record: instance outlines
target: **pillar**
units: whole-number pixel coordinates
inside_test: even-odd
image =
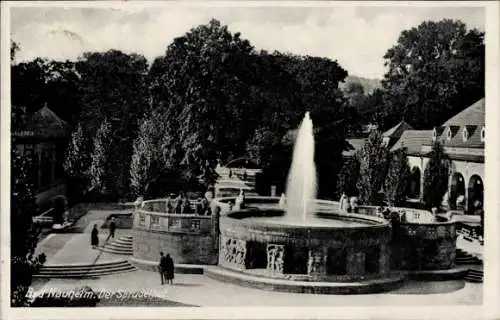
[[[50,181],[52,184],[55,180],[55,164],[56,160],[55,149],[51,149],[51,158],[50,156],[51,162],[51,170]]]
[[[348,275],[359,276],[359,275],[363,275],[365,272],[365,253],[361,250],[352,248],[354,249],[349,250],[347,257],[347,269]]]
[[[39,156],[37,157],[38,163],[38,169],[37,167],[38,173],[38,178],[37,176],[38,181],[37,188],[39,188],[41,187],[42,177],[42,169],[43,171],[42,164],[42,150],[39,150],[37,154]]]
[[[424,173],[425,169],[423,161],[423,157],[421,157],[420,160],[421,160],[420,173],[420,194],[419,198],[422,202],[423,199],[424,191]]]
[[[389,272],[390,268],[390,254],[389,249],[387,244],[381,244],[380,247],[379,267],[379,269],[380,274],[386,274]]]

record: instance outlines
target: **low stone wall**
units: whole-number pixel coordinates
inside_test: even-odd
[[[219,216],[201,216],[194,214],[170,214],[148,211],[140,209],[134,213],[133,230],[133,256],[138,259],[153,261],[158,261],[160,251],[171,255],[176,263],[187,264],[217,264],[219,235],[218,227]]]
[[[132,212],[129,213],[111,214],[107,217],[105,222],[104,223],[101,227],[102,228],[109,228],[109,225],[111,221],[111,218],[115,218],[115,224],[117,229],[131,229],[133,226],[133,216]]]

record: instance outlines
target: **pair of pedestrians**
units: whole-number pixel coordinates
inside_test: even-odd
[[[99,233],[97,225],[95,223],[91,232],[91,245],[93,249],[95,249],[99,247]],[[110,238],[114,239],[116,230],[116,224],[115,219],[116,218],[112,217],[109,226],[109,234],[106,240],[106,243]]]
[[[173,284],[174,274],[174,264],[173,260],[168,253],[165,257],[163,252],[160,252],[160,257],[159,270],[161,278],[161,282],[162,286],[165,282],[168,284]]]

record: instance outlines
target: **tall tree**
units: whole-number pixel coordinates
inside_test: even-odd
[[[359,158],[360,164],[359,177],[356,185],[359,192],[359,198],[362,203],[375,204],[380,201],[379,194],[381,190],[387,170],[388,158],[389,153],[387,147],[383,143],[382,137],[379,131],[374,130],[370,134],[367,140],[359,152]]]
[[[76,69],[80,77],[80,89],[82,109],[79,122],[85,123],[86,130],[91,137],[96,137],[101,124],[106,121],[110,135],[110,141],[102,146],[105,150],[99,151],[106,155],[107,168],[103,174],[109,177],[113,176],[113,184],[107,186],[108,190],[116,196],[127,196],[130,179],[130,162],[132,158],[133,142],[137,135],[139,122],[143,117],[145,111],[149,108],[150,100],[148,96],[146,79],[148,67],[147,61],[143,56],[135,54],[128,54],[115,50],[111,50],[103,53],[85,53],[76,64]]]
[[[109,160],[110,147],[112,143],[111,126],[109,122],[105,119],[97,131],[93,143],[94,147],[91,156],[91,162],[89,172],[91,188],[98,192],[111,191],[107,188],[111,187],[107,183],[112,176],[110,170],[110,158]]]
[[[409,191],[410,174],[411,175],[407,157],[404,149],[401,149],[394,152],[390,157],[390,161],[388,171],[385,180],[384,189],[387,202],[392,206],[401,206],[405,201]]]
[[[337,182],[337,198],[344,192],[349,196],[353,196],[359,194],[356,185],[359,175],[360,164],[356,154],[355,157],[345,160],[341,169],[338,175]]]
[[[388,71],[385,75],[383,85],[385,92],[384,98],[386,106],[384,116],[388,127],[397,123],[402,117],[415,128],[422,129],[430,129],[441,124],[446,120],[484,96],[485,58],[484,33],[474,29],[468,30],[465,24],[460,21],[446,19],[438,22],[428,21],[418,26],[402,32],[396,45],[389,49],[384,57]]]
[[[254,49],[247,40],[241,39],[239,33],[233,34],[218,21],[212,20],[206,25],[202,25],[192,29],[183,36],[178,38],[168,47],[164,57],[156,60],[150,73],[155,74],[152,84],[153,99],[156,107],[165,108],[165,118],[170,128],[171,148],[176,151],[182,150],[181,164],[191,168],[209,183],[214,179],[212,172],[215,167],[217,158],[229,159],[239,150],[244,151],[244,131],[247,127],[244,120],[249,108],[247,99],[249,87],[248,83],[251,71],[248,64],[250,54]]]
[[[88,135],[81,124],[78,124],[71,136],[71,140],[66,151],[65,157],[63,165],[66,174],[69,179],[68,192],[71,198],[79,197],[90,185],[89,174],[89,170],[91,162],[91,155],[92,149]]]
[[[429,160],[424,171],[424,189],[423,200],[426,206],[430,209],[434,207],[440,208],[444,196],[448,189],[449,169],[450,171],[448,159],[441,144],[437,142],[433,144],[431,152],[429,155]]]

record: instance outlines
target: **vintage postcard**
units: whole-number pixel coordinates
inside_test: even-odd
[[[213,318],[327,318],[498,319],[500,315],[498,183],[499,90],[499,2],[490,1],[464,2],[252,1],[161,1],[22,2],[2,1],[2,144],[1,189],[2,319]]]

